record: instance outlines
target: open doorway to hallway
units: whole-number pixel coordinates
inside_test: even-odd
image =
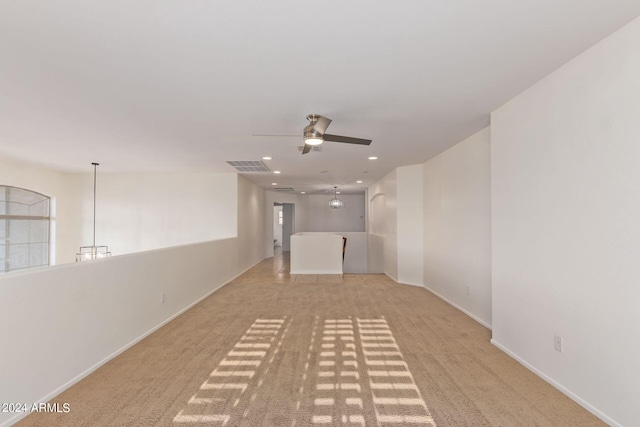
[[[295,234],[295,204],[291,203],[281,203],[275,202],[273,207],[274,211],[273,231],[274,241],[274,255],[278,255],[284,252],[290,251],[290,238],[292,234]]]

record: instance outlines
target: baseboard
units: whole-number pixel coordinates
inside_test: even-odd
[[[609,425],[615,427],[623,427],[621,424],[612,419],[566,388],[530,364],[525,360],[510,350],[493,339],[491,339],[491,343],[509,356],[517,361],[526,368],[554,387],[588,411]]]
[[[397,284],[410,286],[417,287],[423,287],[423,285],[419,284],[410,283],[408,282],[404,282],[396,281]]]
[[[488,323],[455,303],[426,286],[424,284],[422,287],[426,290],[453,307],[460,311],[480,324],[490,330],[492,330],[492,326]]]
[[[34,403],[48,402],[61,393],[89,375],[108,362],[121,354],[173,320],[199,303],[249,270],[266,258],[262,258],[230,279],[222,283],[193,302],[183,308],[121,348],[117,350],[67,382],[38,400]],[[28,412],[15,414],[15,416],[1,423],[0,427],[8,427],[30,414]]]
[[[473,314],[434,291],[426,286],[421,284],[416,284],[404,282],[399,281],[387,273],[383,273],[392,280],[398,284],[412,286],[421,287],[455,308],[482,325],[483,326],[490,330],[492,329],[491,325],[479,318]]]
[[[392,280],[397,283],[401,283],[397,280],[398,279],[394,277],[389,274],[390,273],[384,272],[385,275]]]
[[[306,270],[300,271],[296,270],[294,271],[290,271],[290,274],[295,275],[340,275],[344,274],[343,271],[333,270]]]

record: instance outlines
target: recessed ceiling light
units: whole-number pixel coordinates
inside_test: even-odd
[[[278,170],[277,170],[272,172],[275,174],[279,174],[282,172]]]
[[[341,192],[340,191],[336,191],[336,194],[341,194]]]
[[[362,180],[358,180],[358,181],[355,182],[359,184],[363,183],[363,181]]]
[[[302,191],[301,194],[306,194],[306,192],[304,191]]]
[[[376,160],[379,158],[375,156],[371,156],[367,158],[370,160]]]
[[[274,182],[275,183],[270,184],[274,186],[278,185],[278,184]]]
[[[263,158],[262,156],[262,160],[272,160],[272,157],[268,156],[264,156]]]

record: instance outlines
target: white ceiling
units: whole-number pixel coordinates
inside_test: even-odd
[[[71,172],[91,172],[91,162],[101,162],[99,172],[234,171],[226,160],[259,160],[264,154],[274,157],[267,165],[283,174],[257,173],[246,176],[268,189],[272,182],[301,191],[321,191],[338,184],[346,193],[367,187],[397,166],[423,162],[488,125],[490,112],[592,45],[640,15],[640,0],[407,0],[400,2],[376,0],[327,1],[103,0],[0,0],[0,155]],[[302,137],[258,137],[251,134],[301,134],[309,112],[334,119],[327,133],[373,139],[369,147],[326,142],[320,152],[299,155]]]

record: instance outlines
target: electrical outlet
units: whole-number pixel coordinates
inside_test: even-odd
[[[554,349],[559,352],[563,352],[563,339],[561,336],[555,335],[554,338]]]
[[[161,302],[163,305],[166,301],[166,295],[163,291],[163,293],[161,293]]]
[[[471,295],[471,289],[469,285],[467,285],[466,288],[466,293],[467,295]]]

